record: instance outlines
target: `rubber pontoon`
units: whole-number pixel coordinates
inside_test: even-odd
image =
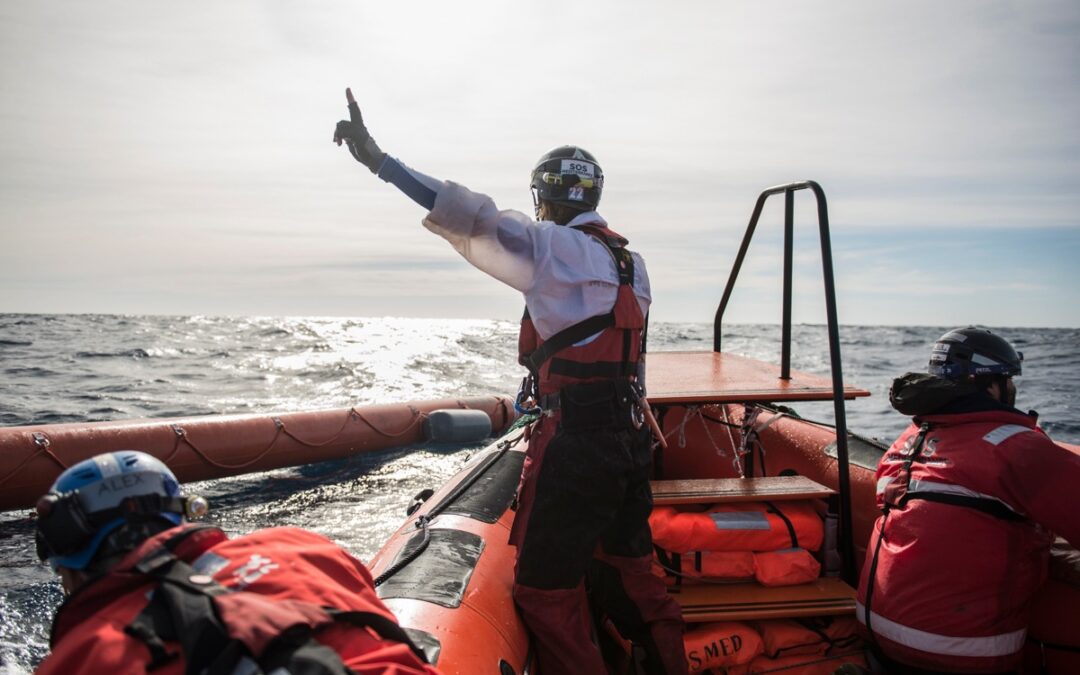
[[[490,430],[499,433],[516,419],[511,399],[501,396],[426,401],[282,414],[223,415],[151,420],[135,420],[12,427],[0,428],[0,511],[32,506],[65,468],[100,453],[134,448],[153,455],[165,462],[182,483],[312,463],[417,443],[428,439],[426,423],[434,412],[444,410],[470,410],[485,413],[490,420]]]

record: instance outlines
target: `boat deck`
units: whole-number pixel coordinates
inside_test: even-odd
[[[646,357],[648,398],[651,404],[776,402],[833,400],[832,378],[808,374],[792,370],[788,380],[780,379],[780,366],[729,353],[684,351],[680,352],[649,352]],[[844,399],[869,396],[870,392],[859,388],[844,386]]]

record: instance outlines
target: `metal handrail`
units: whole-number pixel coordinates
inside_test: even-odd
[[[808,188],[814,193],[817,206],[823,268],[836,431],[836,447],[838,463],[838,483],[840,503],[840,547],[845,581],[854,585],[855,562],[851,505],[851,494],[846,421],[834,279],[826,197],[820,185],[814,181],[802,181],[771,187],[762,192],[757,201],[715,316],[714,325],[714,351],[721,352],[721,323],[737,278],[765,203],[771,195],[785,194],[783,305],[781,347],[781,379],[790,380],[794,199],[794,192]]]

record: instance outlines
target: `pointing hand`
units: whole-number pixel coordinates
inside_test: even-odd
[[[339,146],[344,142],[355,159],[366,166],[373,173],[377,172],[385,156],[366,128],[363,122],[361,112],[351,90],[346,88],[346,96],[351,120],[340,120],[335,128],[334,141]]]

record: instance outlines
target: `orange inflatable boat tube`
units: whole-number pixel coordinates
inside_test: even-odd
[[[164,461],[182,483],[312,463],[425,441],[424,421],[431,412],[442,409],[472,409],[485,411],[491,419],[493,434],[505,430],[515,419],[511,399],[499,395],[479,398],[451,399],[295,413],[217,416],[44,425],[0,428],[0,511],[32,506],[66,467],[101,453],[127,449],[144,451]]]

